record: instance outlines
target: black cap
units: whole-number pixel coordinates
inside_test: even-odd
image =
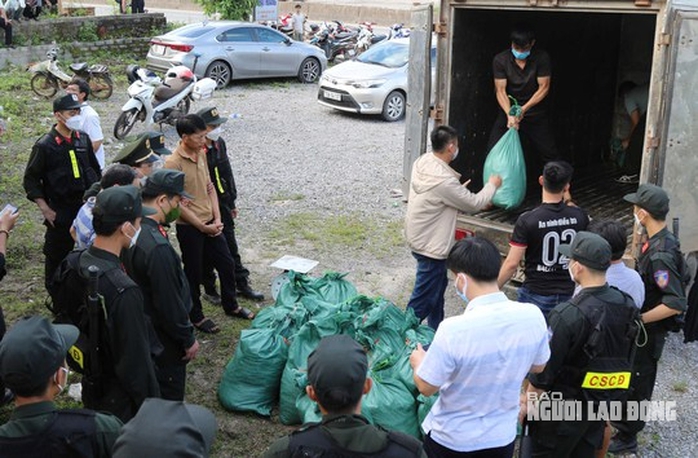
[[[624,200],[636,205],[649,212],[654,217],[663,218],[669,213],[669,204],[670,200],[668,194],[661,187],[651,184],[643,184],[638,187],[637,192],[625,195]]]
[[[64,111],[76,109],[80,109],[81,105],[78,98],[75,94],[67,94],[56,98],[53,102],[53,112]]]
[[[611,246],[604,238],[597,234],[585,231],[580,231],[575,236],[572,244],[562,244],[559,248],[560,253],[590,268],[600,271],[605,271],[610,266],[612,254]]]
[[[221,125],[227,121],[227,117],[221,117],[216,107],[211,107],[209,108],[203,109],[197,112],[197,115],[203,119],[206,125]]]
[[[150,147],[156,154],[161,155],[171,155],[171,150],[165,147],[165,136],[160,132],[150,131],[145,133],[147,134],[150,141]]]
[[[102,221],[106,222],[119,224],[128,221],[134,220],[138,217],[150,215],[157,213],[156,210],[142,206],[142,201],[139,189],[132,185],[125,186],[116,186],[103,190],[97,195],[93,211],[93,215],[101,217]]]
[[[127,143],[112,161],[114,163],[120,163],[137,167],[145,163],[154,162],[159,160],[159,156],[155,153],[151,147],[151,141],[148,133],[140,134],[140,135],[133,140]]]
[[[145,178],[143,186],[143,192],[147,192],[151,195],[169,194],[170,195],[179,195],[188,199],[193,199],[193,197],[184,190],[185,179],[185,175],[183,172],[171,169],[159,169],[154,172],[148,177]]]
[[[51,376],[63,363],[69,348],[77,341],[79,330],[73,325],[52,325],[46,318],[38,316],[32,316],[19,321],[9,330],[0,342],[0,375],[6,386],[12,390],[35,388],[48,381]]]
[[[358,343],[348,335],[334,335],[323,338],[316,349],[308,356],[308,381],[315,391],[322,406],[323,400],[329,393],[333,393],[333,399],[342,398],[359,401],[367,375],[368,365],[366,353]]]
[[[147,398],[143,403],[137,413],[121,430],[121,434],[115,442],[112,457],[117,458],[148,457],[208,457],[217,429],[217,424],[214,414],[209,410],[201,406],[156,398]]]

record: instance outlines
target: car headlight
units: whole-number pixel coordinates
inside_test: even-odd
[[[384,79],[376,79],[374,80],[354,81],[351,85],[356,88],[366,89],[367,88],[376,88],[381,86],[388,80]]]

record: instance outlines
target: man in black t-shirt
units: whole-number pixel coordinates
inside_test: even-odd
[[[571,243],[577,232],[586,229],[589,219],[585,211],[578,207],[568,204],[569,189],[573,170],[569,164],[563,161],[554,161],[546,164],[539,182],[542,187],[542,204],[534,209],[521,215],[516,222],[510,243],[510,250],[501,268],[498,280],[500,288],[513,276],[521,260],[525,261],[525,281],[518,291],[518,301],[536,304],[547,318],[547,313],[558,304],[571,298],[574,290],[574,283],[568,273],[568,258],[560,254],[559,245]]]
[[[536,41],[534,33],[526,27],[520,26],[511,31],[511,48],[496,55],[493,61],[493,75],[497,102],[501,108],[492,129],[488,146],[488,152],[510,127],[514,127],[533,147],[538,158],[542,159],[543,164],[556,159],[558,155],[547,114],[546,100],[551,85],[551,61],[547,52],[534,47]],[[512,103],[509,96],[513,97],[521,107],[520,115],[510,114]],[[541,165],[534,167],[530,163],[529,168],[536,169]]]

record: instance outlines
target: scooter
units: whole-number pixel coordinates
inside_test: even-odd
[[[377,35],[373,34],[372,23],[361,23],[355,49],[356,51],[356,56],[364,52],[371,47],[371,46],[388,38],[388,36],[384,34]]]
[[[198,80],[193,71],[184,65],[176,66],[168,70],[164,81],[153,72],[131,64],[127,69],[127,75],[131,84],[128,89],[129,99],[123,106],[120,114],[115,124],[113,133],[115,138],[122,139],[131,131],[137,121],[144,122],[147,127],[154,123],[167,123],[173,125],[179,117],[186,115],[189,111],[191,102],[211,98],[217,82],[210,78],[204,78]]]
[[[32,89],[37,95],[48,98],[53,97],[59,89],[65,89],[74,77],[79,77],[83,79],[89,84],[92,97],[99,99],[107,99],[113,94],[113,83],[106,65],[95,64],[90,66],[86,63],[74,63],[70,65],[70,70],[75,74],[71,76],[65,73],[59,66],[57,59],[59,48],[54,46],[47,53],[47,60],[32,64],[27,67],[27,71],[34,73],[31,82]]]

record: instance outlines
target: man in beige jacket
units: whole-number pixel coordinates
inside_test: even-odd
[[[427,318],[427,324],[435,330],[444,317],[444,293],[448,284],[446,264],[446,259],[453,244],[458,211],[471,212],[478,211],[488,205],[502,181],[499,176],[493,175],[479,193],[475,194],[466,189],[469,181],[462,185],[459,180],[461,175],[448,165],[458,156],[458,134],[454,128],[443,125],[434,129],[431,134],[432,153],[425,154],[416,160],[413,166],[405,227],[407,241],[417,262],[417,271],[415,285],[407,307],[412,309],[421,321]]]

